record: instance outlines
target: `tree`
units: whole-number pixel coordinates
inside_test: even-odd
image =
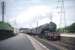
[[[69,27],[69,31],[73,33],[75,32],[75,23],[74,23]]]
[[[6,39],[15,35],[13,32],[14,32],[14,30],[12,26],[8,23],[0,21],[0,40]]]
[[[73,33],[75,32],[75,23],[72,23],[71,25],[64,28],[60,28],[56,31],[62,32],[64,31],[62,30],[66,30],[64,32]]]

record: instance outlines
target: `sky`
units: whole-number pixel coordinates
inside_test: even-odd
[[[67,26],[75,22],[75,17],[74,19],[75,15],[74,12],[75,14],[75,9],[74,11],[75,7],[75,0],[64,0],[64,9],[62,10],[65,10],[65,21],[67,22],[64,22],[64,17],[62,16],[60,20],[60,14],[57,13],[59,9],[56,8],[58,4],[59,5],[60,5],[61,1],[59,4],[58,3],[57,0],[0,0],[0,21],[1,19],[1,15],[2,17],[1,12],[1,2],[3,1],[7,2],[4,4],[6,4],[5,13],[5,21],[8,22],[13,26],[19,28],[23,27],[26,28],[32,28],[37,27],[37,22],[38,24],[38,26],[48,23],[51,21],[51,17],[52,17],[52,21],[57,24],[57,27],[61,26],[62,27],[66,25]]]

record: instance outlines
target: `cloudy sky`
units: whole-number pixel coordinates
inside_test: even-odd
[[[64,22],[64,16],[63,18],[62,16],[60,20],[60,13],[59,16],[57,12],[58,12],[58,9],[56,9],[57,5],[58,4],[59,6],[61,2],[59,4],[58,3],[57,0],[0,0],[0,21],[1,19],[1,2],[3,1],[7,2],[4,4],[6,4],[5,13],[5,20],[6,22],[10,22],[12,26],[20,28],[21,27],[26,27],[27,28],[36,27],[38,22],[38,26],[45,24],[45,23],[49,23],[51,21],[50,18],[52,15],[52,21],[57,24],[58,28],[61,22],[61,26],[64,26],[65,24],[64,23],[66,23],[67,26],[68,25],[69,25],[73,23],[74,21],[75,23],[75,17],[74,19],[75,15],[74,12],[75,14],[75,9],[74,11],[75,7],[75,0],[64,0],[64,4],[65,16],[65,20],[66,22]]]

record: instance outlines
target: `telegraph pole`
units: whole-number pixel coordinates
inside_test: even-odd
[[[3,1],[1,2],[2,10],[2,22],[4,22],[4,18],[5,12],[5,2]]]
[[[52,20],[53,17],[51,12],[50,17],[50,22],[52,22],[53,18]]]
[[[37,25],[36,29],[36,33],[38,33],[38,17],[37,15],[36,25]]]
[[[60,20],[59,27],[61,27],[63,23],[64,27],[66,27],[66,20],[65,11],[64,4],[64,0],[59,0],[57,1],[58,5],[57,3],[57,8],[56,8],[58,12],[58,16],[60,17]],[[65,31],[64,29],[63,31]]]

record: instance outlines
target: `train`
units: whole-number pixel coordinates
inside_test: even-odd
[[[50,22],[50,23],[45,24],[32,29],[24,28],[20,29],[20,32],[29,34],[30,35],[39,36],[41,38],[45,38],[49,40],[60,40],[60,34],[61,33],[57,32],[57,26],[54,22]]]

